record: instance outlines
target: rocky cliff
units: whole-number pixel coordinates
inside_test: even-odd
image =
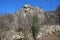
[[[30,5],[24,5],[20,10],[13,14],[12,15],[10,14],[5,15],[0,17],[0,40],[60,40],[60,35],[59,37],[60,33],[60,24],[59,19],[60,21],[59,16],[60,16],[58,12],[59,11],[54,11],[48,12],[44,11],[40,8],[38,7],[34,7]],[[40,28],[39,32],[36,37],[35,39],[34,39],[32,27],[33,27],[33,19],[34,15],[38,15],[39,21],[39,28]]]

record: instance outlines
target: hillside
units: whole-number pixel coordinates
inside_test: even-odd
[[[60,35],[59,37],[60,33],[60,17],[59,19],[60,15],[59,10],[52,11],[48,12],[46,12],[40,8],[38,7],[34,7],[30,5],[24,5],[21,9],[13,14],[7,14],[3,16],[0,16],[0,40],[60,40]],[[34,34],[33,31],[33,27],[34,29],[33,25],[34,27],[34,21],[37,21],[35,23],[36,24],[37,22],[37,27],[39,27],[39,31],[36,36],[32,35]],[[37,15],[36,18],[36,19],[32,18],[36,15]],[[38,18],[38,20],[36,20],[37,19]],[[59,9],[59,8],[58,7],[58,9]]]

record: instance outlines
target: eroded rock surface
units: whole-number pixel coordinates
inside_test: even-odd
[[[60,27],[59,22],[60,18],[59,20],[59,15],[56,14],[59,12],[54,11],[50,12],[46,12],[41,9],[42,8],[37,7],[33,7],[30,5],[27,5],[23,6],[23,8],[14,14],[10,15],[12,14],[8,14],[0,17],[0,40],[60,40],[59,38],[60,38],[59,34],[60,36]],[[34,19],[32,17],[37,14],[38,15],[39,21],[40,31],[37,35],[36,39],[34,39],[32,31],[32,25],[33,27],[32,23],[32,19]]]

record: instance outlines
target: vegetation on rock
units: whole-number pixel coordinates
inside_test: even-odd
[[[33,25],[32,29],[33,31],[33,35],[34,37],[37,36],[38,33],[40,29],[39,28],[39,20],[38,15],[34,15],[33,18]]]

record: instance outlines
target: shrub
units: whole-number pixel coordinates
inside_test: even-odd
[[[34,37],[37,36],[38,33],[40,28],[39,27],[39,20],[38,15],[34,15],[33,18],[33,25],[32,29],[33,31],[33,35]]]

